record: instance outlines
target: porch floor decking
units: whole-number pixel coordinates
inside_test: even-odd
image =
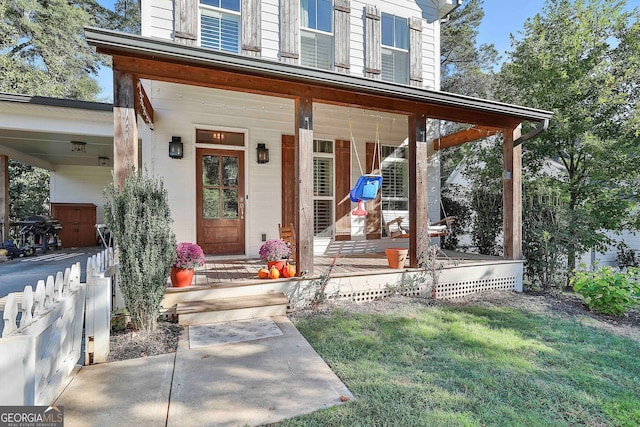
[[[205,266],[195,270],[194,285],[208,286],[226,283],[254,281],[258,280],[258,270],[267,265],[259,259],[237,257],[239,258],[206,256]],[[389,268],[385,253],[369,253],[354,255],[339,255],[332,273],[332,277],[382,274],[402,270]],[[481,262],[490,262],[503,261],[501,257],[449,251],[441,251],[437,258],[439,262],[445,264],[458,265]],[[306,274],[306,278],[317,278],[327,271],[333,260],[334,256],[330,255],[316,255],[314,259],[314,269],[313,274]]]

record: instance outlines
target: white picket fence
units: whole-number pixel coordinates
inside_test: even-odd
[[[61,272],[38,281],[34,292],[31,285],[25,286],[23,293],[10,293],[7,297],[3,314],[5,324],[0,341],[0,377],[4,381],[0,391],[0,405],[49,405],[57,397],[81,355],[83,323],[86,315],[87,352],[85,359],[93,361],[105,361],[108,355],[111,300],[111,277],[114,270],[113,251],[109,249],[87,259],[87,283],[80,283],[81,266],[79,262]]]

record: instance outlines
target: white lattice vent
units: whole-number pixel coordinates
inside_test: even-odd
[[[396,289],[386,289],[368,290],[364,290],[348,292],[342,292],[330,298],[339,299],[347,299],[356,302],[365,302],[372,301],[387,297],[397,292]],[[404,289],[404,291],[400,293],[405,296],[422,296],[424,292],[424,287],[409,287]]]
[[[501,277],[449,283],[439,283],[437,286],[436,299],[448,299],[459,298],[469,294],[490,290],[515,290],[516,280],[517,280],[516,276],[504,276],[506,277]]]

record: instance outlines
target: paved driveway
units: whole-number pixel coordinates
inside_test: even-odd
[[[99,252],[102,247],[88,247],[86,248],[77,248],[48,251],[46,254],[27,257],[17,258],[7,262],[0,263],[0,297],[3,297],[12,292],[21,292],[25,286],[30,285],[35,289],[38,280],[42,279],[45,280],[48,275],[54,275],[59,271],[64,272],[65,268],[69,267],[76,262],[80,261],[82,274],[81,281],[85,281],[86,262],[87,258]],[[0,315],[0,333],[4,326],[4,322]]]

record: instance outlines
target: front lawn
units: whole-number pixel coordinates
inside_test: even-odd
[[[434,305],[404,299],[383,313],[359,313],[340,308],[328,312],[295,318],[294,323],[357,398],[343,405],[286,421],[277,425],[326,426],[640,426],[640,343],[583,324],[570,318],[558,318],[502,307],[459,306],[442,303]]]

